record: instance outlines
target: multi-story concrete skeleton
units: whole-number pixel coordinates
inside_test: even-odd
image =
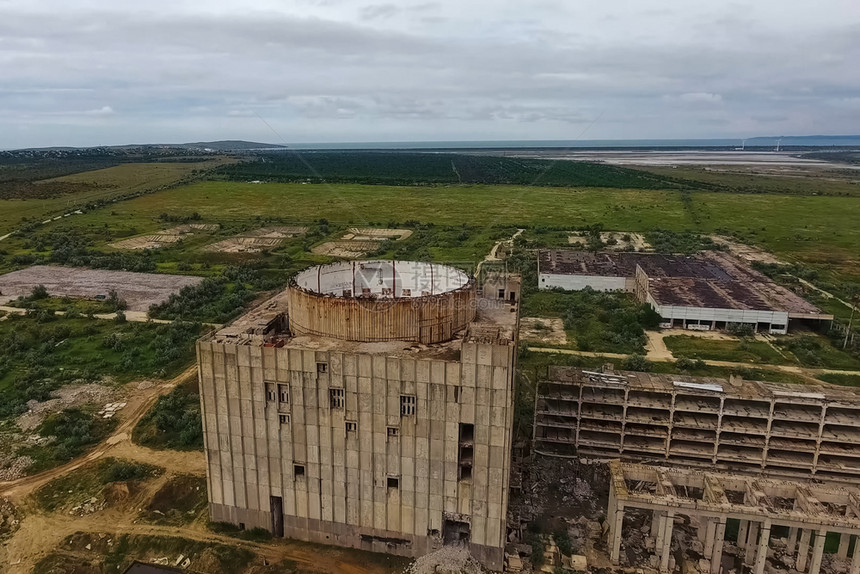
[[[502,570],[510,463],[518,293],[491,294],[493,299],[479,298],[473,279],[452,267],[410,262],[370,261],[341,263],[311,268],[297,275],[289,287],[240,320],[197,343],[208,477],[210,511],[212,519],[268,529],[276,535],[417,557],[447,543],[468,544],[471,553],[493,570]]]

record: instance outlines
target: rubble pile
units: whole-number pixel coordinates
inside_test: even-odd
[[[608,497],[608,470],[605,465],[576,460],[562,460],[536,456],[524,481],[523,495],[517,509],[522,520],[530,521],[543,514],[555,514],[563,516],[584,516],[593,520],[605,514],[606,504]]]
[[[103,510],[106,506],[106,500],[100,500],[96,497],[92,497],[86,501],[72,508],[69,512],[70,515],[81,516],[92,514],[98,511]]]
[[[404,574],[481,574],[485,572],[478,562],[471,556],[467,548],[462,546],[445,546],[431,553],[417,559],[405,570]]]

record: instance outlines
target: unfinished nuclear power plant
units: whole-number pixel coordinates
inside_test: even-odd
[[[417,557],[448,544],[463,545],[490,570],[503,570],[511,447],[518,318],[518,283],[507,281],[484,297],[471,276],[445,265],[399,261],[350,261],[309,268],[295,277],[286,291],[278,294],[238,321],[197,343],[211,518],[248,528],[261,527],[278,536]]]

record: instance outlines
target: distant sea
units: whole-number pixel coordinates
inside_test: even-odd
[[[290,149],[401,149],[487,149],[562,148],[621,149],[625,148],[640,149],[668,148],[685,149],[708,148],[738,148],[745,144],[746,148],[775,147],[779,143],[781,147],[849,147],[860,146],[860,136],[813,136],[757,137],[744,140],[740,139],[652,139],[630,140],[514,140],[385,142],[288,143]]]

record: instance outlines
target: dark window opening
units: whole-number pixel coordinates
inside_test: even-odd
[[[342,295],[344,298],[348,298],[352,296],[352,291],[347,289],[346,289],[342,291]]]
[[[289,389],[288,385],[278,385],[278,399],[280,403],[289,403]]]
[[[328,363],[324,362],[317,362],[317,372],[320,373],[327,373],[328,371]]]
[[[283,425],[290,423],[290,415],[288,414],[280,414],[279,417],[279,423]]]
[[[399,478],[395,477],[387,477],[387,487],[390,489],[398,489],[399,487]]]
[[[244,522],[240,522],[239,525],[239,529],[241,530],[245,530],[245,524]]]
[[[397,427],[387,427],[387,436],[390,437],[395,437],[399,436],[399,428]]]
[[[298,478],[299,477],[303,477],[305,474],[305,467],[306,466],[297,464],[295,465],[294,466],[294,477]]]
[[[444,519],[443,522],[442,536],[444,545],[463,545],[468,543],[470,538],[470,523],[448,519]]]
[[[330,389],[330,408],[335,409],[343,409],[345,405],[345,398],[344,389],[336,389]]]
[[[416,414],[416,397],[413,395],[400,395],[400,412],[401,416],[411,416]]]
[[[347,433],[352,433],[357,432],[357,422],[351,421],[346,421],[345,424],[345,429]]]
[[[266,399],[267,401],[272,402],[277,400],[277,396],[274,384],[270,383],[265,383]]]
[[[459,428],[459,443],[458,454],[459,480],[471,480],[474,452],[474,424],[460,423]]]
[[[503,287],[502,289],[498,289],[498,298],[500,299],[504,299],[505,297],[505,290]]]

